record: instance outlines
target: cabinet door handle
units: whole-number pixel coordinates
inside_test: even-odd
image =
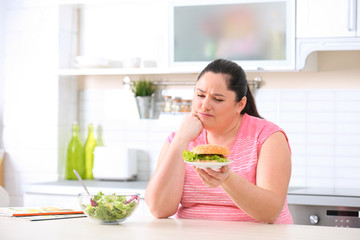
[[[355,30],[355,26],[356,6],[356,0],[348,0],[348,30],[351,32]]]

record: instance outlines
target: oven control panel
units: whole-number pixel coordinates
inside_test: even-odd
[[[339,227],[360,228],[360,208],[344,207],[321,206],[299,205],[289,205],[289,209],[292,215],[295,224],[306,225],[331,226],[335,227]]]
[[[339,227],[360,227],[360,215],[359,217],[360,210],[358,209],[347,209],[341,208],[337,210],[326,210],[326,214],[329,218],[333,218],[334,222],[334,226]]]

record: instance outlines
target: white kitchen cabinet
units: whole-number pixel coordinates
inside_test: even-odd
[[[235,61],[246,70],[294,70],[295,38],[295,0],[259,0],[255,1],[245,0],[214,0],[200,1],[188,0],[178,1],[174,0],[170,2],[169,15],[169,68],[197,66],[201,69],[214,59],[223,58]]]
[[[139,0],[133,1],[121,0],[117,1],[83,0],[60,0],[60,66],[59,76],[76,75],[117,75],[172,74],[199,73],[213,58],[224,57],[238,62],[247,70],[294,70],[295,60],[295,0],[262,0],[254,2],[249,0],[205,1],[186,1],[197,8],[203,5],[204,9],[211,7],[217,8],[222,4],[224,9],[228,9],[231,3],[235,6],[230,11],[245,12],[247,17],[238,19],[235,23],[229,18],[223,18],[224,22],[231,25],[217,30],[221,34],[226,31],[226,39],[221,38],[215,45],[221,45],[216,55],[206,59],[200,58],[195,53],[195,59],[171,59],[175,50],[171,47],[175,43],[171,13],[171,3],[181,4],[185,1],[173,1],[163,0],[153,1]],[[187,40],[183,50],[177,51],[181,53],[185,50],[191,54],[199,49],[205,48],[206,42],[200,41],[200,46],[195,45],[203,36],[197,37],[190,33],[192,41],[187,46]],[[127,60],[141,57],[141,67],[128,68]],[[235,48],[227,46],[240,42],[244,46]],[[189,39],[189,32],[182,32],[183,39]],[[85,57],[85,63],[79,63],[78,56]],[[187,30],[190,25],[178,28]],[[188,18],[185,12],[182,22]],[[219,17],[223,16],[222,12],[216,12]],[[236,34],[232,34],[231,29],[236,29]],[[209,13],[213,21],[216,17]],[[229,55],[219,54],[226,51]],[[195,30],[195,34],[202,29]]]
[[[297,0],[297,23],[296,38],[320,38],[343,37],[354,37],[359,36],[359,23],[360,15],[359,8],[360,0]]]
[[[56,194],[36,193],[25,193],[24,196],[24,207],[39,207],[44,206],[64,207],[73,209],[77,209],[79,208],[79,204],[78,200],[77,195]]]
[[[345,51],[360,50],[360,0],[297,0],[296,35],[296,69],[303,69],[307,60],[317,63],[316,52],[321,51]],[[317,70],[315,63],[313,69]],[[311,59],[307,58],[312,55]]]
[[[60,0],[59,5],[59,76],[100,75],[128,75],[157,74],[170,73],[167,69],[167,4],[167,0],[152,1],[138,0],[131,1],[125,0]]]

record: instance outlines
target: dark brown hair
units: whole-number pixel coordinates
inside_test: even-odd
[[[199,75],[197,81],[207,72],[220,73],[226,76],[225,78],[228,90],[233,91],[236,95],[236,101],[239,102],[245,95],[247,99],[246,105],[241,114],[247,113],[249,115],[261,118],[257,110],[255,100],[248,86],[245,72],[239,65],[234,62],[228,60],[222,59],[216,59],[205,67]]]

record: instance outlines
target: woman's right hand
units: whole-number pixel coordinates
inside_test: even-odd
[[[182,138],[180,139],[185,139],[190,142],[200,135],[203,129],[203,127],[202,123],[197,116],[192,113],[186,113],[177,131],[175,136]]]

